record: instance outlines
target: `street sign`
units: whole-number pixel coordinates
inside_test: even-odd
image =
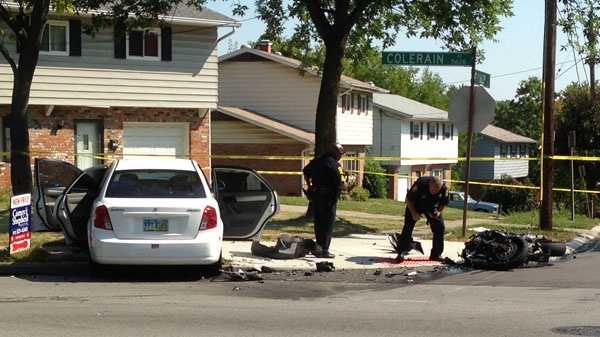
[[[495,112],[496,102],[483,87],[476,87],[474,88],[475,100],[475,105],[473,125],[473,132],[478,132],[484,129],[488,124],[492,122],[495,116]],[[465,132],[468,130],[468,119],[469,103],[470,87],[462,87],[451,99],[449,106],[448,115],[449,119],[454,123],[458,130]]]
[[[31,243],[31,216],[32,212],[31,205],[31,194],[24,194],[22,195],[11,197],[11,207],[9,219],[9,241],[10,249],[9,254],[13,254],[30,249]]]
[[[382,54],[382,58],[383,64],[394,65],[430,66],[473,66],[474,60],[473,54],[469,52],[406,52],[384,51]]]
[[[487,88],[490,88],[491,79],[491,75],[487,73],[480,71],[476,70],[475,73],[475,83],[479,85],[481,85]]]

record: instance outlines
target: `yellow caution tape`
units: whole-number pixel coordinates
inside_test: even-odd
[[[556,155],[552,156],[548,156],[545,158],[556,160],[561,160],[587,161],[600,161],[600,157],[590,156],[571,156]]]
[[[405,157],[383,156],[366,156],[364,157],[343,157],[340,161],[360,161],[364,160],[381,161],[421,161],[425,160],[430,161],[466,161],[467,157]],[[256,155],[211,155],[210,158],[215,159],[242,160],[309,160],[313,157],[307,156],[278,156]],[[471,161],[538,161],[539,157],[516,158],[504,157],[471,157]],[[555,155],[553,156],[546,156],[547,159],[560,160],[591,161],[600,161],[600,157],[596,156],[573,156]],[[92,157],[98,159],[110,159],[121,158],[125,154],[68,154],[69,156]],[[190,158],[190,155],[180,155],[180,156],[153,154],[127,154],[128,157],[151,157],[162,158]],[[35,150],[28,153],[22,153],[26,155],[38,156],[43,155],[58,155],[62,156],[67,155],[55,152],[39,150]],[[0,152],[0,156],[10,156],[12,152]]]

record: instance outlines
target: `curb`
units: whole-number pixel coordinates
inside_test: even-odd
[[[600,224],[590,230],[589,233],[580,234],[574,239],[567,243],[567,250],[566,255],[571,255],[587,251],[596,245],[595,241],[600,239]]]
[[[37,262],[28,263],[0,263],[0,276],[31,275],[62,276],[70,276],[87,275],[90,271],[90,266],[88,262],[63,262],[57,263],[47,262],[43,263]]]

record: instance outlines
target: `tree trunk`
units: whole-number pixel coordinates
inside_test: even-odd
[[[11,150],[11,179],[13,195],[31,193],[32,185],[31,158],[29,154],[29,141],[28,124],[29,116],[28,109],[29,97],[35,65],[33,65],[33,69],[19,68],[14,77],[11,111],[9,119],[10,128]],[[30,65],[30,60],[19,61],[21,65]],[[20,59],[29,57],[23,54]]]
[[[337,128],[336,123],[339,88],[339,84],[343,70],[342,61],[345,51],[346,38],[343,38],[326,44],[326,52],[319,96],[316,114],[316,122],[315,127],[316,137],[315,156],[319,156],[326,152],[328,147],[336,143],[337,137]]]
[[[32,193],[31,157],[29,151],[29,139],[28,126],[29,116],[28,107],[33,76],[38,63],[40,46],[49,11],[50,0],[38,0],[33,2],[28,24],[24,28],[28,33],[21,41],[21,48],[17,67],[14,70],[11,109],[9,119],[11,146],[11,180],[13,195]]]
[[[594,99],[595,101],[596,93],[596,88],[595,71],[595,67],[596,63],[595,62],[595,58],[590,58],[589,64],[590,78],[590,95],[593,101]]]

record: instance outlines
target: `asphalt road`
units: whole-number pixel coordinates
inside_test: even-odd
[[[577,259],[543,268],[532,268],[507,272],[473,272],[448,276],[412,284],[400,277],[397,282],[369,282],[350,274],[338,274],[329,278],[275,277],[262,283],[211,282],[177,275],[173,271],[164,275],[100,280],[87,277],[0,277],[0,336],[295,336],[562,336],[553,332],[556,328],[576,326],[580,336],[600,336],[600,253],[581,254]]]

